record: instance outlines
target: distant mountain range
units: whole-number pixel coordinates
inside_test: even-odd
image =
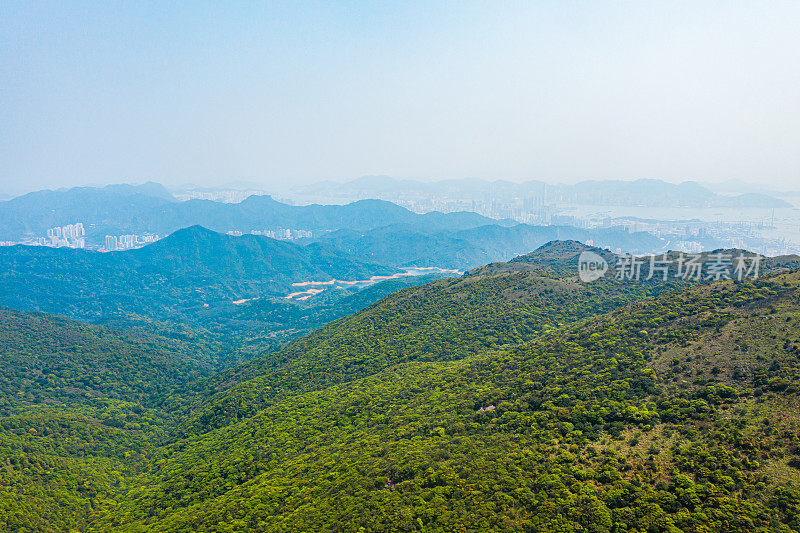
[[[513,225],[511,221],[499,221],[471,212],[418,214],[390,202],[437,198],[482,201],[517,199],[533,206],[552,203],[570,204],[661,207],[792,207],[788,202],[765,194],[749,193],[732,196],[718,194],[695,182],[672,184],[657,180],[615,181],[587,181],[574,185],[552,185],[537,181],[519,183],[470,179],[427,182],[379,177],[366,177],[345,183],[326,182],[294,189],[298,195],[340,202],[358,200],[344,205],[315,205],[296,206],[279,202],[267,195],[254,195],[239,203],[227,203],[204,200],[179,201],[161,184],[116,185],[35,192],[0,202],[0,240],[14,241],[33,236],[43,236],[49,228],[83,222],[87,235],[87,242],[102,245],[105,235],[154,233],[164,235],[192,225],[200,225],[219,232],[284,228],[308,230],[316,234],[339,230],[367,231],[391,225],[408,224],[424,232],[466,230],[490,224]]]
[[[343,315],[343,309],[357,310],[356,302],[367,305],[394,288],[420,283],[409,279],[369,291],[355,299],[361,286],[339,284],[340,290],[331,290],[308,301],[287,301],[284,296],[311,287],[294,287],[292,283],[337,280],[352,281],[399,273],[401,267],[437,267],[465,270],[530,252],[550,240],[565,238],[590,240],[600,245],[632,251],[658,250],[664,242],[648,233],[630,233],[619,230],[582,230],[570,227],[517,225],[508,228],[494,224],[465,229],[446,229],[450,219],[469,221],[469,215],[450,217],[436,213],[424,217],[428,225],[396,224],[367,231],[343,230],[329,233],[319,239],[295,243],[255,235],[229,236],[198,226],[182,229],[155,243],[136,250],[104,253],[77,249],[34,246],[0,246],[0,305],[24,310],[49,312],[91,322],[144,318],[201,324],[207,327],[233,320],[249,328],[282,331],[310,328]]]
[[[546,242],[556,239],[576,239],[615,249],[641,253],[659,250],[665,245],[662,240],[646,233],[630,233],[619,228],[587,230],[566,226],[533,226],[495,219],[469,212],[419,214],[384,200],[362,200],[344,205],[319,205],[295,206],[278,202],[268,196],[252,196],[239,203],[226,203],[204,200],[176,201],[162,185],[152,183],[139,186],[122,185],[99,188],[85,187],[59,191],[41,191],[0,203],[0,240],[16,240],[27,234],[44,235],[49,227],[83,221],[89,243],[102,246],[105,235],[153,233],[169,234],[197,224],[217,232],[291,228],[311,231],[313,236],[301,243],[317,242],[337,248],[361,261],[394,266],[433,266],[463,270],[527,253]],[[175,245],[174,241],[152,249],[164,251]]]
[[[225,232],[235,230],[244,231],[284,228],[309,230],[316,233],[341,229],[366,230],[391,224],[412,223],[421,228],[432,229],[462,229],[498,222],[474,213],[431,213],[420,215],[386,201],[378,200],[359,201],[346,205],[323,205],[293,206],[278,202],[268,196],[252,196],[236,204],[201,200],[176,201],[162,185],[151,183],[139,186],[117,185],[101,188],[83,187],[60,191],[42,191],[31,193],[0,203],[0,240],[17,240],[27,234],[42,235],[51,227],[79,222],[84,224],[88,240],[100,244],[105,235],[153,233],[164,235],[192,225],[200,225],[216,231]]]
[[[324,235],[317,241],[330,244],[362,260],[397,266],[435,266],[465,270],[496,261],[506,261],[529,252],[550,241],[560,239],[573,239],[632,253],[647,253],[661,250],[666,245],[663,240],[645,232],[631,233],[621,228],[599,229],[582,229],[569,226],[536,226],[521,224],[508,227],[495,224],[456,230],[427,231],[410,224],[399,224],[379,228],[366,232],[342,230]]]
[[[532,200],[536,202],[590,205],[661,207],[793,207],[790,203],[778,198],[764,194],[751,193],[729,196],[718,194],[696,182],[689,181],[677,184],[654,179],[643,179],[630,181],[616,180],[590,180],[571,185],[550,184],[539,181],[529,181],[518,183],[503,180],[489,181],[477,179],[461,179],[427,182],[415,180],[396,179],[385,176],[367,176],[344,183],[326,182],[294,188],[296,194],[335,199],[378,198],[392,201],[422,198],[443,198],[468,200],[503,199],[519,198]]]
[[[796,189],[792,190],[781,190],[772,186],[768,183],[748,182],[736,179],[730,179],[720,182],[701,182],[700,184],[712,191],[728,195],[753,193],[760,194],[765,194],[774,197],[784,198],[788,196],[795,197],[800,196],[800,190]]]
[[[159,319],[185,320],[214,314],[234,307],[233,302],[258,297],[282,297],[292,291],[292,283],[310,280],[359,279],[394,273],[396,269],[365,262],[324,244],[299,245],[255,235],[232,237],[197,226],[178,231],[156,243],[137,250],[103,253],[76,249],[22,246],[0,247],[0,304],[19,309],[55,313],[86,320],[96,320],[113,316],[141,315]]]

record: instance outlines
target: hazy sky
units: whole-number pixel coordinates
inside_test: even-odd
[[[569,181],[587,178],[738,179],[797,188],[800,175],[800,2],[468,2],[216,2],[0,2],[0,191],[119,181],[212,184],[245,179],[273,186],[374,174],[421,178],[469,177]]]

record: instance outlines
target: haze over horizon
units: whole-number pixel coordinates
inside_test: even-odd
[[[272,3],[268,6],[172,4],[78,4],[7,2],[0,29],[0,194],[91,184],[155,181],[170,185],[190,182],[207,186],[242,180],[272,188],[331,179],[342,181],[377,174],[428,180],[470,177],[572,183],[586,179],[662,179],[668,181],[718,182],[735,179],[779,189],[793,189],[800,180],[800,73],[799,4],[791,2],[745,5],[719,2],[654,4],[571,3],[507,4],[454,3],[354,4]]]
[[[420,183],[429,184],[449,182],[463,182],[466,186],[469,182],[480,181],[487,183],[543,183],[556,187],[566,187],[595,182],[610,183],[651,181],[669,183],[674,185],[693,183],[712,191],[727,194],[758,193],[777,197],[782,194],[788,194],[793,197],[800,195],[800,189],[791,185],[784,187],[735,179],[712,181],[702,181],[690,179],[681,179],[667,180],[656,178],[634,178],[554,180],[531,179],[482,178],[466,177],[442,179],[431,177],[400,177],[381,175],[365,175],[349,179],[322,179],[299,184],[278,185],[274,183],[260,183],[248,180],[235,180],[206,183],[185,182],[181,183],[153,180],[138,180],[132,179],[116,181],[77,183],[67,185],[38,187],[21,184],[0,190],[0,201],[18,197],[32,192],[51,191],[65,191],[75,188],[103,188],[108,186],[129,185],[136,187],[151,184],[162,186],[169,192],[176,193],[187,191],[257,191],[253,194],[277,195],[279,199],[287,200],[309,192],[317,185],[324,187],[331,184],[344,185],[370,179],[375,186],[382,178],[411,185]]]

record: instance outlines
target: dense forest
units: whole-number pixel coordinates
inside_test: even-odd
[[[369,279],[373,276],[397,274],[401,269],[365,262],[324,244],[299,245],[256,235],[233,237],[195,226],[181,230],[158,242],[140,249],[109,253],[102,253],[77,249],[23,246],[0,247],[0,305],[22,310],[55,313],[74,319],[99,324],[167,331],[186,325],[235,346],[240,362],[250,357],[241,345],[256,346],[260,352],[277,349],[335,319],[352,313],[396,290],[431,281],[435,275],[405,277],[381,282],[362,290],[363,286],[339,284],[309,300],[287,299],[286,295],[301,290],[291,285],[296,282]]]
[[[195,530],[360,531],[534,530],[593,531],[735,531],[797,528],[800,496],[796,485],[800,463],[797,428],[798,274],[738,285],[728,282],[663,296],[600,317],[549,330],[523,345],[450,362],[415,361],[329,388],[284,398],[254,415],[197,438],[184,439],[159,450],[156,469],[143,473],[118,507],[104,514],[99,523],[113,528],[141,525],[163,531]]]
[[[274,400],[275,396],[322,388],[372,374],[409,361],[449,361],[517,345],[546,329],[619,307],[647,296],[656,295],[676,285],[669,283],[626,283],[611,279],[595,284],[583,284],[571,277],[557,277],[548,259],[556,246],[552,245],[528,256],[526,261],[494,264],[471,272],[461,278],[438,280],[422,286],[405,289],[351,316],[333,322],[276,353],[257,358],[251,363],[221,373],[212,380],[219,391],[190,417],[188,424],[190,432],[202,432],[256,412]],[[585,247],[572,241],[557,245],[561,254],[554,265],[570,264]],[[572,274],[576,268],[565,268]]]
[[[572,266],[582,247],[572,243],[555,243],[524,258],[471,271],[462,277],[402,289],[275,352],[269,349],[244,365],[216,372],[237,359],[230,344],[186,327],[170,333],[90,326],[47,315],[2,311],[1,351],[5,370],[0,393],[0,529],[12,531],[614,531],[799,531],[800,515],[800,272],[790,258],[767,265],[771,272],[756,280],[722,281],[698,285],[602,280],[589,285],[576,282]]]
[[[148,451],[161,442],[199,393],[195,388],[218,369],[227,356],[225,347],[185,328],[173,328],[169,336],[139,331],[126,331],[83,324],[55,316],[0,309],[0,481],[0,528],[4,531],[63,531],[86,528],[89,510],[116,494],[122,479],[143,467]]]

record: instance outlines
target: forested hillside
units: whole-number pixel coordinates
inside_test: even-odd
[[[66,531],[76,528],[84,531],[93,511],[114,498],[123,476],[132,475],[146,463],[146,457],[198,395],[195,387],[221,367],[228,354],[218,345],[185,328],[174,330],[170,336],[118,330],[83,324],[51,315],[26,313],[0,308],[0,517],[0,531]]]
[[[800,275],[795,257],[770,259],[761,279],[700,284],[604,279],[586,285],[575,280],[578,255],[588,249],[614,262],[614,254],[574,242],[554,242],[511,262],[488,265],[461,276],[403,289],[276,352],[256,344],[241,348],[263,356],[237,368],[215,374],[212,368],[234,357],[229,345],[188,329],[177,329],[169,336],[88,326],[53,317],[6,311],[1,349],[10,369],[0,387],[5,407],[0,422],[0,525],[8,530],[83,531],[787,531],[800,529]]]
[[[189,385],[212,373],[221,366],[226,355],[219,344],[212,343],[185,329],[171,337],[92,326],[51,315],[26,313],[0,308],[0,352],[3,364],[0,393],[0,409],[9,409],[22,404],[82,404],[96,397],[106,397],[152,406],[161,404],[176,391],[185,391]]]
[[[303,338],[277,353],[267,355],[216,377],[220,391],[192,419],[189,430],[201,432],[252,414],[281,395],[322,388],[369,375],[395,365],[415,360],[447,361],[519,344],[548,328],[606,311],[648,296],[656,295],[679,284],[673,283],[630,283],[610,279],[592,284],[581,283],[575,279],[576,266],[570,263],[584,250],[594,250],[612,257],[608,252],[572,241],[550,243],[527,257],[527,261],[493,264],[456,279],[444,279],[398,292],[351,316],[334,322]],[[549,273],[557,263],[562,274]],[[555,252],[560,257],[557,261],[552,259]]]
[[[322,235],[316,241],[330,244],[363,260],[398,266],[429,265],[466,270],[497,261],[507,261],[518,255],[525,254],[551,241],[572,239],[586,242],[593,241],[597,246],[627,250],[637,253],[661,249],[665,244],[663,240],[649,233],[643,232],[631,233],[621,228],[598,228],[590,230],[567,226],[537,226],[525,224],[517,224],[508,226],[495,224],[469,228],[430,228],[409,224],[400,224],[376,228],[369,231],[342,230]]]
[[[796,272],[745,283],[723,282],[680,291],[541,334],[520,347],[481,354],[458,361],[415,361],[340,385],[283,399],[256,415],[203,436],[176,443],[162,450],[158,466],[130,485],[128,493],[98,522],[99,529],[310,531],[485,531],[489,530],[602,531],[786,531],[800,527],[798,410],[799,276]]]
[[[122,327],[143,326],[150,330],[167,330],[188,323],[194,329],[202,329],[233,346],[245,360],[250,347],[260,353],[273,350],[337,318],[353,313],[380,298],[403,287],[418,285],[445,275],[409,276],[369,285],[341,283],[320,288],[329,289],[309,299],[287,299],[286,295],[306,289],[291,286],[296,282],[343,280],[367,280],[372,277],[400,273],[400,269],[363,261],[323,244],[301,245],[254,235],[236,237],[216,233],[201,227],[192,227],[178,232],[152,245],[132,251],[101,253],[64,248],[32,247],[0,247],[0,304],[22,310],[55,313],[79,320]]]

